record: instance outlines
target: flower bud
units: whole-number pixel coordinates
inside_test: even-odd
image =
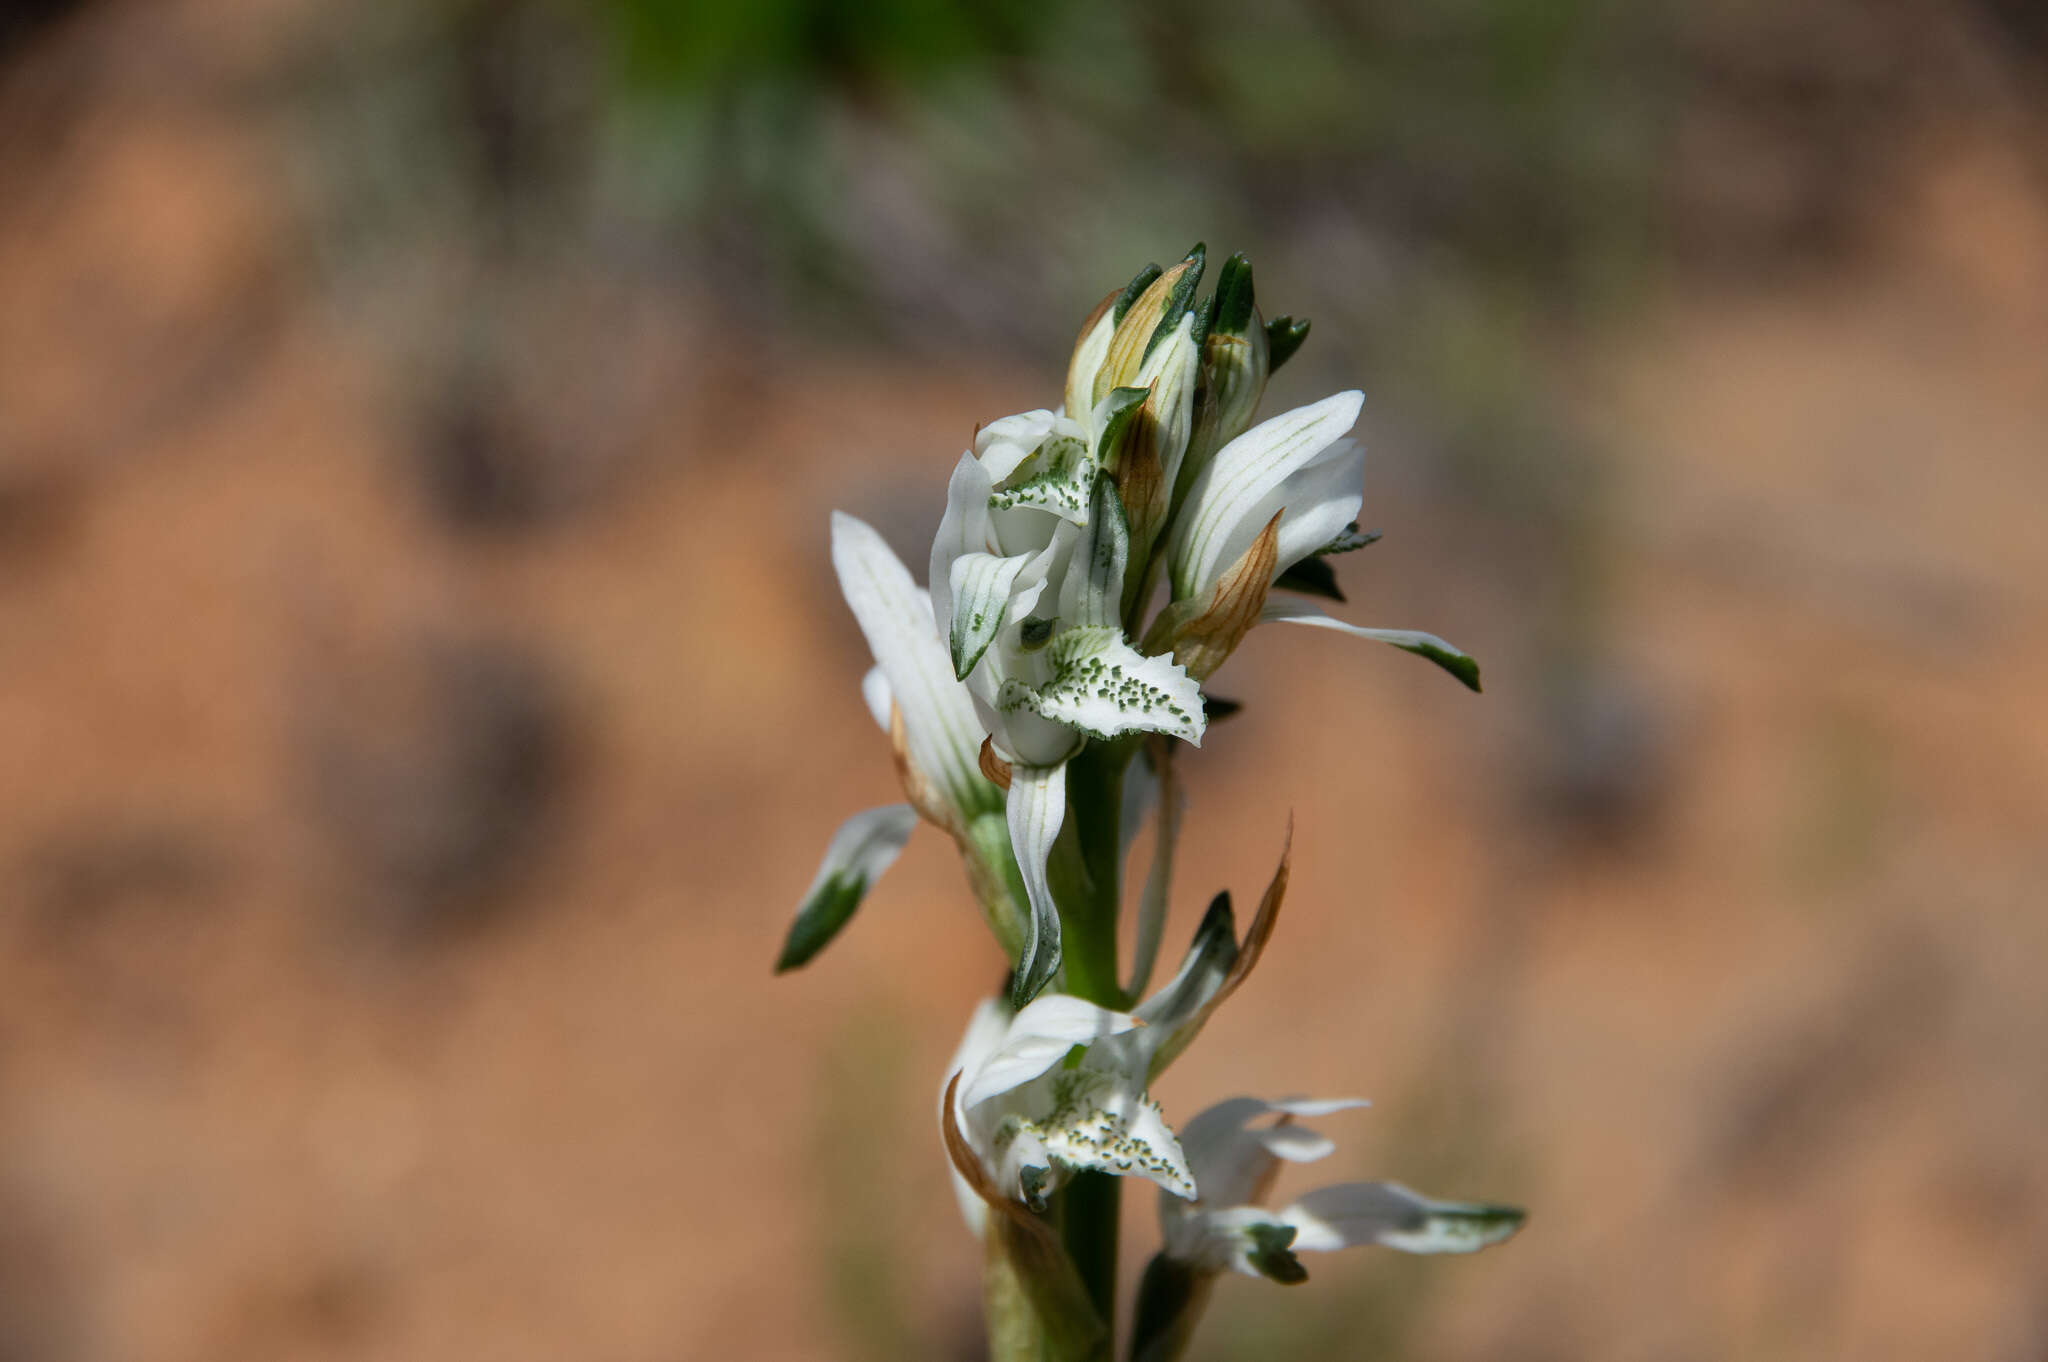
[[[1214,452],[1249,427],[1270,372],[1268,333],[1255,307],[1252,268],[1242,253],[1231,256],[1219,272],[1216,292],[1210,305],[1211,321],[1201,348],[1199,387],[1188,449],[1179,469],[1175,490],[1176,505]]]
[[[1125,299],[1127,290],[1119,290],[1107,295],[1082,325],[1070,363],[1065,392],[1065,412],[1074,419],[1085,422],[1094,404],[1095,379],[1106,359],[1118,319],[1115,309]]]
[[[1140,374],[1158,346],[1173,335],[1193,309],[1194,294],[1204,268],[1205,248],[1198,243],[1180,263],[1156,276],[1118,317],[1103,364],[1094,377],[1092,400],[1098,401],[1116,387],[1145,386]],[[1142,273],[1133,285],[1146,277]]]

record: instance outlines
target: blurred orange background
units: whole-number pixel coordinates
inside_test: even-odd
[[[1341,1152],[1298,1185],[1365,1175],[1532,1209],[1518,1240],[1472,1259],[1319,1258],[1303,1288],[1230,1280],[1195,1355],[1477,1359],[2048,1358],[2048,717],[2048,26],[2025,4],[1380,4],[943,6],[934,0],[317,6],[306,0],[38,0],[0,20],[0,1359],[973,1358],[979,1251],[958,1224],[932,1117],[943,1063],[1001,967],[942,837],[923,829],[838,943],[800,974],[769,977],[782,931],[840,817],[897,796],[886,748],[857,695],[867,657],[826,561],[827,511],[854,510],[921,566],[948,470],[978,421],[1056,401],[1072,330],[1104,290],[1199,239],[1257,262],[1262,305],[1317,322],[1265,409],[1363,386],[1372,550],[1341,561],[1350,619],[1441,632],[1482,659],[1488,693],[1473,697],[1416,660],[1299,630],[1257,634],[1214,686],[1246,705],[1196,756],[1169,953],[1216,888],[1256,894],[1293,812],[1295,889],[1266,963],[1159,1092],[1172,1118],[1237,1092],[1366,1095],[1375,1107],[1327,1122]],[[1149,1193],[1126,1200],[1127,1272],[1154,1242]]]

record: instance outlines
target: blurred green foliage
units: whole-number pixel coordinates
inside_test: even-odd
[[[606,0],[600,6],[622,74],[637,86],[668,91],[726,87],[748,81],[777,78],[853,87],[868,81],[914,80],[938,71],[1028,49],[1032,37],[1064,7],[1053,0],[984,0],[973,5],[946,0],[867,0],[859,5],[824,0]]]

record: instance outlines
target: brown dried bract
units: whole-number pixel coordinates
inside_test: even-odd
[[[981,773],[994,784],[1007,792],[1012,782],[1012,766],[995,752],[992,737],[985,737],[979,751],[978,763]]]
[[[1282,512],[1276,512],[1255,540],[1214,585],[1198,612],[1175,628],[1171,641],[1174,657],[1196,680],[1206,679],[1224,662],[1259,618],[1277,568],[1277,534]]]

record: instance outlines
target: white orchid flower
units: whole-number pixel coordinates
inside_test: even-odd
[[[1230,1269],[1287,1283],[1303,1281],[1307,1274],[1295,1254],[1375,1244],[1412,1253],[1468,1253],[1507,1239],[1521,1227],[1524,1213],[1512,1207],[1431,1200],[1390,1182],[1356,1182],[1323,1187],[1274,1212],[1259,1205],[1283,1161],[1302,1163],[1324,1158],[1336,1148],[1331,1140],[1294,1122],[1368,1104],[1358,1099],[1268,1101],[1241,1096],[1205,1109],[1186,1125],[1182,1144],[1201,1195],[1197,1201],[1162,1196],[1159,1209],[1164,1256],[1202,1273]],[[1279,1117],[1274,1124],[1253,1125],[1267,1116]]]
[[[1286,850],[1242,943],[1238,941],[1228,893],[1213,900],[1175,977],[1132,1013],[1114,1012],[1066,994],[1047,993],[1017,1012],[1003,999],[987,1000],[977,1009],[951,1065],[940,1114],[956,1164],[956,1191],[971,1229],[986,1227],[985,1204],[1042,1209],[1046,1197],[1075,1172],[1091,1170],[1148,1178],[1176,1197],[1193,1198],[1200,1184],[1148,1089],[1151,1082],[1188,1044],[1255,966],[1276,925],[1290,870]]]
[[[1030,908],[1029,931],[1016,976],[1017,1000],[1029,999],[1052,977],[1060,958],[1058,911],[1047,876],[1047,859],[1066,815],[1065,763],[1091,738],[1107,740],[1129,732],[1158,732],[1199,744],[1205,725],[1199,686],[1170,656],[1147,656],[1132,646],[1120,627],[1131,532],[1112,477],[1099,465],[1098,452],[1138,404],[1130,389],[1120,389],[1099,403],[1086,426],[1061,413],[1033,411],[993,422],[978,433],[974,451],[962,455],[949,484],[948,504],[931,552],[932,610],[937,629],[946,638],[952,674],[964,680],[977,718],[998,760],[1008,766],[1007,822]]]
[[[975,1229],[985,1224],[978,1188],[993,1187],[1002,1198],[1036,1210],[1074,1173],[1089,1170],[1149,1178],[1174,1197],[1194,1197],[1196,1188],[1180,1145],[1146,1088],[1148,1051],[1129,1040],[1144,1024],[1132,1015],[1106,1009],[1066,994],[1046,993],[1012,1016],[1005,1000],[984,1001],[970,1026],[946,1093],[951,1107],[942,1113],[980,1168],[956,1170],[962,1181],[961,1205]]]

